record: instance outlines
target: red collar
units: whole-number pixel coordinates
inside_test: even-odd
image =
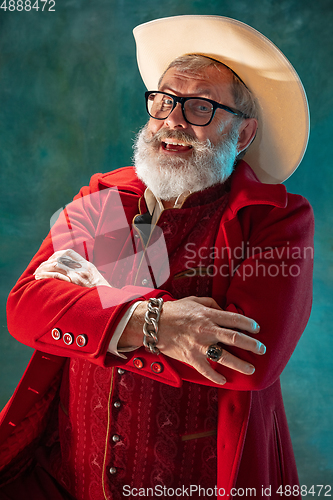
[[[245,161],[241,161],[237,166],[231,178],[231,187],[229,201],[230,207],[233,213],[246,206],[254,204],[264,204],[273,205],[282,208],[286,207],[287,203],[287,192],[285,186],[281,184],[267,184],[261,183],[249,165]]]

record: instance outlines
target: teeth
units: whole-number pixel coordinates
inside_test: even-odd
[[[172,142],[167,140],[163,141],[165,142],[165,144],[176,146],[182,146],[187,147],[185,146],[192,147],[189,145],[184,143]]]

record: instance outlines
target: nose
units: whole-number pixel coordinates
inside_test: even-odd
[[[188,127],[188,124],[185,119],[182,111],[182,107],[180,103],[178,102],[173,110],[170,114],[164,121],[165,125],[171,129],[180,129],[178,128],[184,129]]]

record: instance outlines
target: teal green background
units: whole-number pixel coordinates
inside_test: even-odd
[[[333,121],[332,105],[333,47],[332,38],[333,2],[324,0],[186,0],[180,1],[90,0],[55,0],[55,12],[44,11],[14,12],[0,10],[0,184],[1,258],[0,315],[1,336],[0,369],[0,407],[10,398],[31,355],[31,349],[16,342],[8,333],[6,325],[5,304],[9,292],[48,232],[50,216],[73,198],[82,185],[87,184],[92,173],[111,170],[131,163],[133,136],[146,121],[143,95],[144,89],[136,64],[134,40],[131,31],[138,24],[160,17],[184,14],[212,14],[233,17],[253,26],[273,41],[286,55],[299,73],[308,95],[312,121],[309,146],[301,166],[286,183],[288,190],[307,196],[313,207],[316,219],[314,289],[314,304],[309,324],[282,378],[284,397],[301,483],[309,487],[313,484],[333,484],[333,445],[332,330],[331,326],[333,290],[332,281],[332,184],[333,174],[331,156]]]

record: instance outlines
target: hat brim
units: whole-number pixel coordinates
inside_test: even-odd
[[[161,76],[170,63],[179,56],[196,53],[209,56],[222,62],[231,68],[243,81],[257,99],[259,110],[259,124],[257,136],[243,159],[248,162],[260,180],[265,183],[280,183],[287,179],[297,168],[303,157],[307,146],[309,134],[309,111],[307,98],[301,81],[292,65],[282,53],[270,40],[253,28],[239,21],[224,17],[187,15],[159,19],[137,26],[133,31],[137,46],[137,61],[142,78],[148,90],[156,90]]]

